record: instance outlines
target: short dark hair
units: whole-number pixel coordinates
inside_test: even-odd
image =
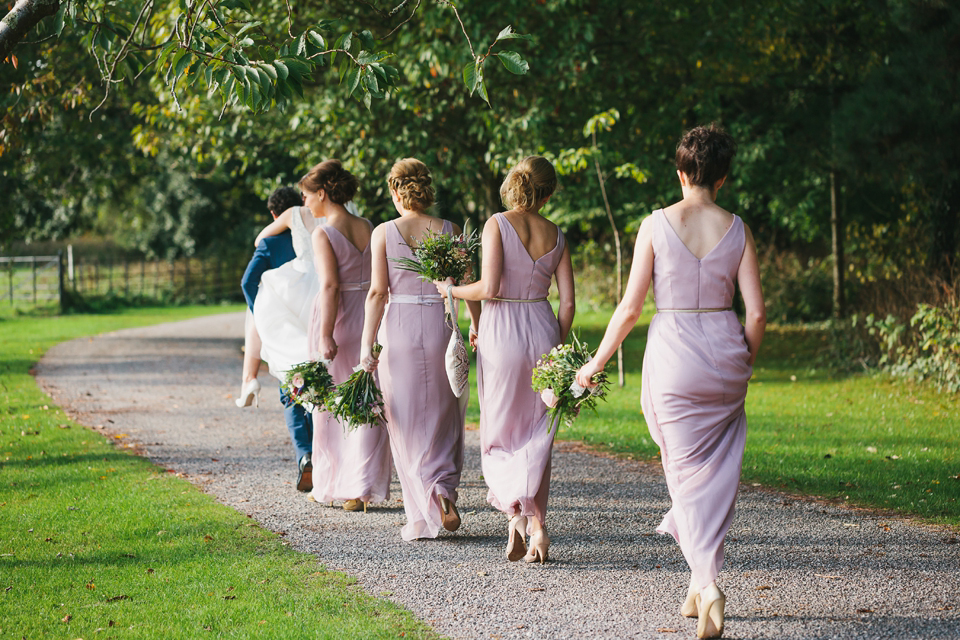
[[[267,205],[269,210],[278,215],[290,208],[301,205],[303,202],[302,196],[298,190],[288,186],[284,186],[276,189],[269,197],[267,201]]]
[[[732,136],[716,122],[709,125],[696,127],[686,132],[677,145],[676,156],[676,168],[687,175],[693,185],[700,187],[712,187],[718,181],[728,175],[732,160],[737,150],[737,145]]]

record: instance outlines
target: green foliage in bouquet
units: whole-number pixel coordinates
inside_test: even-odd
[[[462,284],[472,265],[473,258],[482,243],[476,232],[462,233],[456,236],[427,230],[418,244],[411,248],[415,258],[391,258],[391,260],[398,263],[400,269],[416,272],[423,281],[443,280],[450,276],[457,284]]]
[[[362,425],[381,426],[385,423],[383,398],[380,390],[377,386],[372,373],[365,371],[359,365],[356,371],[344,382],[337,386],[335,390],[328,396],[324,409],[340,421],[346,430],[351,431]],[[382,345],[374,343],[373,348],[373,354],[377,357],[382,350]]]
[[[583,407],[596,411],[596,399],[605,397],[609,384],[606,372],[601,371],[594,375],[592,380],[597,386],[584,389],[575,382],[576,373],[592,356],[586,343],[581,342],[575,334],[570,334],[573,342],[555,347],[541,357],[532,373],[532,388],[539,393],[549,407],[548,432],[559,425],[561,421],[569,426],[578,415]]]
[[[323,405],[336,386],[332,377],[324,363],[317,361],[308,361],[293,366],[286,374],[284,384],[284,389],[292,400],[297,404],[306,406],[310,410]]]

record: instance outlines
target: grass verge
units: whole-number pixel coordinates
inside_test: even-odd
[[[65,637],[194,638],[209,633],[224,637],[292,638],[393,637],[437,637],[423,623],[390,602],[369,597],[347,576],[325,570],[313,556],[292,551],[279,538],[230,508],[220,505],[185,481],[128,452],[117,449],[104,438],[70,421],[37,387],[29,371],[48,347],[61,341],[125,327],[142,326],[242,308],[238,306],[127,310],[112,315],[48,317],[0,316],[0,525],[0,637]]]
[[[960,526],[960,397],[883,375],[850,375],[812,366],[826,345],[826,334],[811,327],[769,327],[747,396],[748,433],[742,481],[853,505],[892,510],[939,524]],[[624,354],[627,387],[613,389],[608,401],[600,404],[597,416],[586,412],[570,427],[561,427],[558,438],[581,441],[627,457],[658,459],[658,447],[651,441],[640,407],[640,376],[649,315],[644,315],[625,343]],[[609,314],[586,313],[577,315],[575,327],[594,349],[599,345]],[[615,363],[607,368],[615,380]]]

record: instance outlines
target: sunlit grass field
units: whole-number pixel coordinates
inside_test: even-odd
[[[769,326],[747,396],[748,433],[742,481],[853,505],[889,509],[937,523],[960,525],[960,397],[882,375],[850,375],[814,366],[826,344],[826,332],[815,328]],[[607,402],[599,404],[597,416],[586,411],[573,425],[560,428],[560,439],[579,440],[611,452],[641,459],[656,459],[659,451],[650,438],[640,407],[642,357],[649,315],[645,314],[624,344],[626,387],[612,389]],[[598,347],[609,313],[578,313],[574,326],[592,349]],[[615,361],[611,361],[607,371],[615,381]]]
[[[297,637],[336,638],[436,637],[426,626],[390,602],[369,597],[347,576],[326,570],[315,557],[290,550],[277,535],[263,529],[242,514],[217,503],[181,478],[111,444],[107,439],[69,420],[37,387],[29,370],[47,348],[61,341],[125,327],[140,326],[241,309],[241,306],[130,310],[112,315],[48,317],[0,315],[0,637],[96,638]]]

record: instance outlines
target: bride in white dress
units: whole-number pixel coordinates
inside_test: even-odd
[[[253,311],[255,324],[261,340],[261,359],[268,363],[270,373],[283,382],[286,372],[295,365],[308,360],[310,355],[307,337],[313,300],[319,290],[319,282],[315,268],[311,232],[326,221],[324,217],[314,218],[309,207],[299,206],[288,209],[261,231],[254,244],[258,244],[265,237],[279,234],[289,228],[296,258],[275,269],[263,273]],[[356,206],[351,200],[345,206],[351,214],[360,215]]]

